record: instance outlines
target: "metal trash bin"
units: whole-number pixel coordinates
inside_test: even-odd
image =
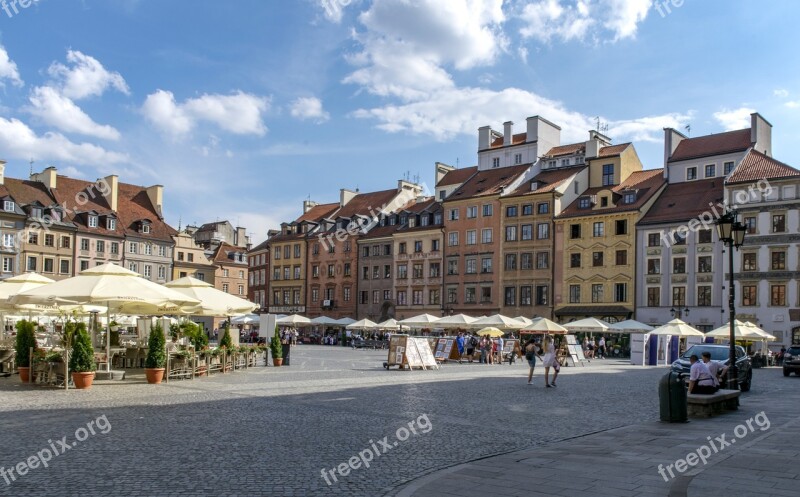
[[[682,375],[672,372],[668,372],[659,382],[660,418],[662,422],[679,423],[683,423],[688,422],[687,403],[687,388]]]

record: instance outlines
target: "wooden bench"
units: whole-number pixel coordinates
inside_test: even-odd
[[[696,394],[687,394],[687,403],[688,415],[691,417],[709,417],[730,410],[737,410],[739,405],[739,399],[741,392],[738,390],[729,390],[721,389],[715,393],[710,395]]]

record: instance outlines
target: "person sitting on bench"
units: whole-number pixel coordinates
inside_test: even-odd
[[[693,354],[690,358],[691,365],[689,382],[688,393],[693,394],[703,394],[707,395],[714,394],[719,388],[715,384],[714,379],[707,366],[699,360],[698,356]]]

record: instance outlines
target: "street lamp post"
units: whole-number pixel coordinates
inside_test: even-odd
[[[683,309],[683,310],[672,308],[670,310],[671,316],[674,318],[681,319],[684,315],[688,318],[690,311],[687,306],[687,308]]]
[[[729,320],[730,334],[729,339],[730,343],[728,377],[728,389],[738,389],[738,377],[736,363],[735,318],[735,287],[733,269],[734,263],[733,248],[739,249],[743,244],[746,233],[746,226],[737,220],[737,213],[733,210],[728,210],[725,214],[718,219],[716,223],[720,240],[724,243],[728,252],[729,266]]]

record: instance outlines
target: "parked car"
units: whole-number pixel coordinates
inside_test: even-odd
[[[696,344],[691,347],[672,364],[672,371],[676,373],[680,373],[684,374],[687,380],[690,373],[690,357],[695,354],[701,361],[703,352],[711,353],[711,360],[722,363],[724,366],[728,366],[730,351],[729,346],[725,345],[701,344]],[[736,345],[736,363],[739,388],[742,392],[746,392],[750,390],[752,381],[752,364],[751,360],[746,353],[743,347]],[[724,385],[727,379],[723,378],[720,382]],[[798,367],[800,367],[800,356],[798,359]]]
[[[800,345],[793,345],[786,350],[783,359],[783,372],[784,376],[789,376],[793,372],[800,376]]]

